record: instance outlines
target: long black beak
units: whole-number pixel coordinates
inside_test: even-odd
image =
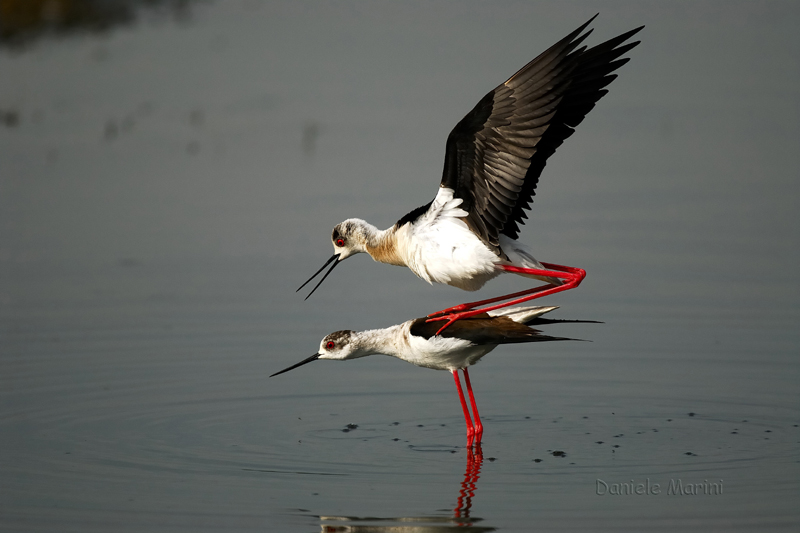
[[[284,373],[303,365],[314,361],[318,359],[321,354],[317,353],[302,361],[287,368],[269,376],[269,377],[273,377],[280,374]]]
[[[326,268],[329,264],[333,262],[333,264],[329,270],[325,274],[319,282],[312,290],[305,299],[306,300],[311,296],[326,278],[339,263],[340,254],[335,254],[330,258],[329,258],[323,266],[302,285],[298,288],[296,293],[310,282]]]

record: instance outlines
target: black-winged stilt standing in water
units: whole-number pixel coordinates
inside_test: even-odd
[[[410,212],[388,229],[380,230],[360,219],[348,219],[334,227],[332,237],[335,253],[298,291],[333,263],[309,296],[340,262],[354,254],[365,252],[378,262],[408,267],[419,277],[431,283],[442,283],[470,291],[478,290],[488,281],[505,271],[548,282],[543,286],[491,299],[462,304],[428,315],[431,321],[448,320],[437,335],[457,320],[577,287],[586,275],[583,269],[538,262],[528,247],[517,241],[520,227],[531,204],[540,175],[548,159],[607,91],[605,87],[617,77],[613,72],[629,60],[620,57],[640,43],[626,41],[643,28],[631,30],[592,48],[581,45],[592,30],[584,32],[594,17],[524,66],[505,82],[486,95],[454,128],[447,139],[443,175],[438,192],[431,202]],[[479,309],[474,308],[486,304],[496,304]]]
[[[348,360],[375,354],[390,355],[418,366],[439,370],[447,370],[453,374],[467,426],[468,447],[481,441],[483,430],[473,393],[467,368],[476,363],[485,355],[501,344],[565,340],[576,340],[565,338],[548,336],[528,326],[561,322],[589,322],[569,320],[552,320],[540,318],[544,314],[558,308],[553,306],[545,307],[540,306],[498,309],[460,320],[441,333],[437,333],[438,324],[430,322],[427,317],[417,318],[388,328],[355,332],[348,330],[333,332],[322,339],[318,352],[302,361],[270,376],[275,376],[319,359]],[[471,419],[457,370],[462,370],[475,422]]]

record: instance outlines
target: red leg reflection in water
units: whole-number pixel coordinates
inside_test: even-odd
[[[469,521],[470,515],[470,511],[472,504],[471,500],[477,488],[477,480],[479,479],[481,466],[483,461],[482,449],[479,443],[475,443],[474,452],[472,447],[467,448],[468,453],[466,470],[457,502],[457,506],[454,510],[454,517],[466,520],[463,522],[458,522],[459,525],[472,525]]]

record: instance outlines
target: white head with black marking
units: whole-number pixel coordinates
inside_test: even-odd
[[[361,345],[358,333],[351,330],[341,330],[325,336],[320,343],[318,352],[304,360],[289,367],[270,376],[271,377],[278,375],[318,359],[339,360],[344,360],[357,358],[371,355],[375,351],[370,351]]]
[[[334,251],[340,261],[358,253],[363,253],[367,251],[367,244],[371,235],[378,230],[363,220],[352,218],[344,221],[338,224],[333,228],[331,240],[334,247]]]

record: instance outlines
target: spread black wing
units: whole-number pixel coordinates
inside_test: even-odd
[[[604,88],[617,77],[611,73],[629,60],[618,58],[640,42],[623,43],[643,27],[637,28],[592,48],[579,47],[591,30],[581,35],[594,17],[526,65],[503,84],[487,94],[454,128],[448,138],[441,186],[453,189],[455,197],[463,199],[462,208],[469,213],[465,220],[472,230],[499,253],[499,234],[516,238],[533,198],[538,180],[548,158],[574,130],[599,99],[608,92]]]

